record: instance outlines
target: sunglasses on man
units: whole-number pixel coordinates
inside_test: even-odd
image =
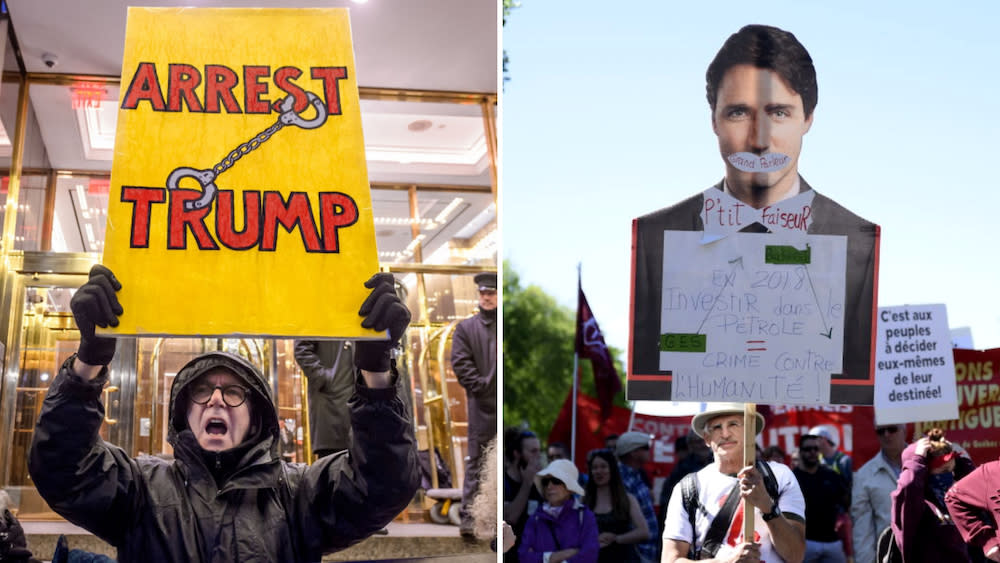
[[[541,484],[543,488],[547,487],[550,483],[558,486],[565,486],[565,484],[562,480],[552,477],[545,476],[541,480]]]
[[[886,433],[893,434],[897,433],[899,430],[898,426],[892,425],[894,426],[889,426],[877,428],[876,431],[877,435],[882,436],[886,434]]]

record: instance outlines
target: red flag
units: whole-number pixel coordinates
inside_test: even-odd
[[[575,350],[580,358],[590,358],[594,374],[595,385],[601,409],[601,418],[606,419],[610,414],[615,395],[621,391],[621,383],[605,341],[591,310],[581,287],[579,286]]]

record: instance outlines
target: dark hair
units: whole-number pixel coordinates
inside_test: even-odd
[[[619,435],[614,433],[605,436],[604,440],[606,441],[612,439],[613,439],[617,440],[619,437]]]
[[[558,442],[553,442],[549,444],[546,449],[555,447],[561,450],[568,458],[570,453],[568,447],[564,443]]]
[[[608,485],[610,489],[613,515],[618,519],[625,519],[629,517],[630,511],[630,505],[629,498],[619,471],[618,463],[613,454],[607,450],[595,450],[588,461],[588,474],[591,474],[594,460],[600,458],[608,464],[610,477]],[[596,505],[597,497],[597,485],[591,475],[585,486],[584,502],[592,511]]]
[[[523,448],[523,440],[530,438],[538,438],[535,434],[529,430],[525,430],[518,427],[510,427],[505,430],[503,438],[504,442],[503,447],[505,458],[513,462],[515,452],[521,452]]]
[[[800,436],[798,442],[798,446],[800,451],[804,444],[808,440],[815,440],[820,441],[821,437],[817,435],[808,434],[804,434]]]
[[[789,87],[802,98],[805,116],[808,120],[818,102],[818,89],[815,69],[810,55],[793,34],[775,27],[762,25],[747,25],[729,37],[710,64],[706,73],[706,90],[708,103],[713,111],[716,109],[717,93],[725,73],[733,66],[745,64],[773,71],[778,74]]]
[[[679,436],[675,439],[674,444],[675,453],[684,451],[684,452],[688,451],[688,440],[686,435],[682,435],[684,436]]]
[[[765,449],[763,453],[764,457],[769,459],[773,457],[779,457],[783,463],[786,458],[786,454],[781,447],[776,445],[772,445]]]

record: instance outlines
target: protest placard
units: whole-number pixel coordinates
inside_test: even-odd
[[[879,307],[876,334],[876,370],[875,393],[876,420],[879,425],[932,420],[944,420],[958,418],[958,403],[956,398],[955,369],[945,305],[921,305],[917,306]]]
[[[104,260],[122,282],[119,334],[221,335],[244,334],[304,337],[378,337],[377,333],[361,329],[357,312],[368,291],[362,283],[377,271],[378,264],[348,12],[343,9],[249,9],[129,8]]]
[[[842,369],[845,237],[809,235],[799,249],[770,234],[735,233],[711,244],[699,244],[703,233],[688,231],[665,231],[664,248],[672,249],[663,262],[660,368],[673,371],[672,399],[687,401],[733,401],[755,403],[827,404],[830,397],[830,377]]]

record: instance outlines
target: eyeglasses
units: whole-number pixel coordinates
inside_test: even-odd
[[[725,425],[731,432],[735,432],[737,433],[742,432],[743,424],[742,420],[730,420]],[[721,434],[724,427],[724,423],[717,423],[707,427],[708,433],[711,435]]]
[[[558,486],[565,486],[565,484],[562,480],[552,477],[545,476],[541,479],[541,483],[543,488],[547,487],[550,483]]]
[[[876,431],[877,435],[882,436],[887,433],[894,434],[899,431],[899,426],[887,426],[885,427],[877,428]]]
[[[805,446],[807,447],[802,447],[800,448],[800,452],[815,452],[819,450],[819,446]]]
[[[248,389],[242,386],[236,384],[232,384],[223,386],[201,383],[193,386],[190,395],[192,401],[197,404],[204,405],[210,401],[216,389],[222,390],[222,397],[225,404],[230,407],[237,407],[243,404],[247,400]]]

